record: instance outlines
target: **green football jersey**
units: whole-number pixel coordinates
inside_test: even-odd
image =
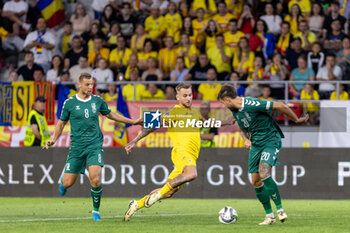
[[[61,115],[60,120],[65,121],[70,121],[71,129],[71,144],[76,145],[87,145],[103,143],[103,135],[100,129],[99,124],[99,113],[106,115],[110,113],[111,111],[105,101],[100,97],[95,95],[91,95],[88,99],[84,100],[80,99],[76,94],[66,100],[63,106]]]
[[[233,111],[232,112],[240,128],[249,133],[250,133],[252,145],[260,146],[264,145],[265,142],[269,141],[278,133],[280,134],[281,138],[285,138],[280,128],[276,122],[269,113],[272,111],[273,105],[273,101],[268,101],[250,97],[242,97],[242,105],[241,109]]]

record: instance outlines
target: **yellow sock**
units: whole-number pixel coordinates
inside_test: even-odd
[[[159,191],[162,196],[164,196],[164,195],[172,190],[173,190],[173,188],[169,183],[168,181]]]
[[[144,207],[145,206],[145,202],[148,197],[148,195],[147,195],[138,201],[137,202],[138,207],[139,209]]]

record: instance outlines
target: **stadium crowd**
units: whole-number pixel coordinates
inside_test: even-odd
[[[196,0],[192,1],[180,0],[140,0],[123,1],[93,0],[91,6],[84,1],[73,4],[75,8],[70,15],[66,10],[66,21],[54,29],[49,29],[39,10],[35,8],[36,1],[11,0],[1,2],[1,22],[0,26],[1,46],[1,54],[0,67],[9,71],[3,81],[49,81],[56,83],[67,81],[76,82],[79,74],[83,72],[90,72],[97,83],[95,91],[106,100],[116,100],[118,95],[116,85],[112,84],[98,84],[98,82],[130,81],[130,84],[123,86],[123,95],[126,100],[134,100],[134,81],[200,81],[204,83],[194,86],[195,98],[205,100],[215,100],[222,84],[213,84],[212,81],[281,81],[285,80],[308,81],[347,80],[350,76],[350,46],[349,31],[350,1],[270,0],[253,1],[231,0],[220,1],[210,0]],[[289,85],[289,98],[306,100],[337,99],[336,86],[327,82],[316,86],[301,84]],[[247,95],[264,99],[284,99],[284,84],[279,82],[266,84],[256,84],[238,85],[238,92],[241,97]],[[167,100],[175,99],[174,85],[136,84],[136,100]],[[18,57],[19,52],[24,54],[24,62],[9,62],[7,58],[13,53]],[[344,100],[349,99],[346,85],[340,85],[339,99]],[[317,110],[312,102],[305,107],[312,111]],[[88,10],[93,11],[93,16],[88,14]],[[76,85],[67,85],[74,90]]]

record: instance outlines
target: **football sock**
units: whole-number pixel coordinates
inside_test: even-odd
[[[137,200],[137,205],[139,209],[144,207],[145,206],[145,202],[148,197],[148,195],[145,196],[141,199],[138,201]]]
[[[96,188],[91,186],[91,195],[93,203],[93,210],[95,211],[99,211],[101,197],[102,195],[102,185],[98,186],[100,187],[96,187]]]
[[[265,188],[274,202],[277,210],[282,209],[281,199],[279,191],[277,185],[271,176],[268,176],[270,177],[264,179],[263,181]]]
[[[264,185],[263,185],[259,187],[255,187],[256,196],[263,206],[266,213],[267,214],[271,214],[272,212],[272,210],[270,202],[270,197],[267,191],[264,187]]]
[[[159,191],[159,192],[163,198],[164,195],[172,190],[173,190],[173,188],[169,183],[168,181]]]

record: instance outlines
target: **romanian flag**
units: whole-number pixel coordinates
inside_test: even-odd
[[[61,23],[65,19],[64,8],[62,1],[63,0],[39,0],[36,5],[37,7],[41,12],[49,27],[52,28]]]
[[[116,126],[113,134],[114,146],[126,146],[128,142],[127,133],[127,127],[131,126],[129,125],[131,124],[120,123]],[[128,111],[127,106],[122,94],[122,89],[120,85],[118,87],[117,112],[125,117],[131,118]]]
[[[59,82],[58,92],[57,107],[57,111],[56,113],[57,119],[60,119],[61,114],[63,106],[64,103],[66,99],[78,93],[74,90],[67,87],[60,83]]]

